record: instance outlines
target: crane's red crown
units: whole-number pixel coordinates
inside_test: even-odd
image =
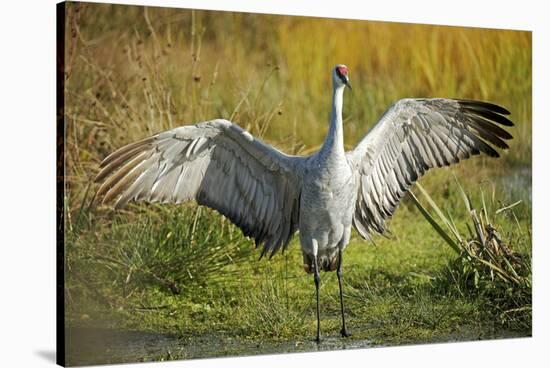
[[[339,77],[342,78],[348,75],[348,69],[347,67],[342,65],[343,66],[337,66],[336,68],[336,72]]]

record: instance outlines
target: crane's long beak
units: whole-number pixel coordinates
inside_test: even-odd
[[[345,86],[347,86],[351,91],[352,89],[352,87],[349,81],[349,78],[346,76],[344,80],[344,82]]]

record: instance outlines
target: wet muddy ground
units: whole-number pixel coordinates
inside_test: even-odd
[[[105,364],[170,360],[210,358],[216,357],[305,352],[383,347],[383,344],[374,344],[371,340],[348,338],[342,338],[338,336],[324,336],[322,342],[318,345],[313,339],[306,340],[278,342],[274,341],[254,341],[216,334],[205,334],[198,336],[179,337],[172,335],[138,331],[120,330],[105,328],[79,327],[73,327],[67,330],[67,365],[73,366],[78,365]],[[453,342],[479,340],[481,336],[475,331],[466,331],[459,334],[452,334],[441,340],[432,342]],[[517,334],[504,331],[489,337],[495,339],[521,337]]]

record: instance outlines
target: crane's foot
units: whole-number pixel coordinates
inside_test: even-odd
[[[321,340],[320,336],[318,336],[315,338],[315,342],[318,344],[322,343],[321,342]]]
[[[343,328],[340,332],[342,337],[350,337],[352,335],[347,329]]]

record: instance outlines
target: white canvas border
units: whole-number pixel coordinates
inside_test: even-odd
[[[0,83],[2,107],[0,136],[3,168],[0,183],[3,195],[0,270],[2,274],[2,297],[0,323],[3,346],[2,366],[52,366],[55,348],[55,154],[55,1],[23,1],[3,4],[1,14],[1,70],[3,77]],[[464,0],[459,2],[421,1],[363,2],[346,0],[330,1],[283,0],[273,1],[240,1],[202,0],[186,1],[149,0],[128,2],[136,4],[332,17],[533,30],[534,67],[533,71],[534,107],[533,144],[534,148],[533,177],[534,304],[533,338],[467,343],[439,344],[318,353],[308,353],[171,362],[146,365],[152,367],[252,367],[301,366],[330,367],[348,365],[374,367],[378,366],[433,367],[497,366],[501,367],[536,366],[547,364],[544,358],[549,340],[549,319],[546,311],[550,310],[546,280],[550,279],[547,264],[549,257],[549,240],[546,224],[548,170],[544,159],[550,154],[545,138],[549,133],[546,109],[549,101],[547,68],[550,64],[548,12],[541,1],[476,1]],[[142,367],[142,364],[129,364],[124,367]]]

